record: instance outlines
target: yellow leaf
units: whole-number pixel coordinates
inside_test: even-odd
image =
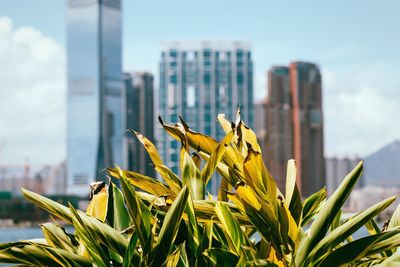
[[[255,193],[252,188],[246,185],[239,185],[238,187],[237,185],[236,191],[242,200],[243,200],[257,210],[259,210],[261,209],[261,205]]]
[[[136,135],[137,139],[141,142],[149,155],[155,166],[163,165],[163,162],[154,144],[148,139],[144,136],[138,132],[131,130],[129,131],[133,132]]]
[[[90,198],[90,202],[87,208],[86,213],[87,214],[98,219],[103,222],[105,221],[107,213],[108,205],[108,185],[104,182],[92,182],[90,185],[91,191]]]

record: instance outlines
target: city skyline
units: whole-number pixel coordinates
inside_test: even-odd
[[[161,41],[179,39],[201,40],[206,39],[246,40],[252,43],[255,68],[255,92],[258,97],[265,95],[265,72],[271,65],[302,59],[319,63],[323,76],[326,117],[326,155],[358,154],[363,157],[389,142],[400,138],[400,131],[390,120],[391,114],[399,113],[399,89],[400,79],[396,73],[396,67],[400,61],[397,49],[400,43],[395,12],[399,3],[392,1],[386,5],[371,3],[367,5],[360,1],[349,3],[340,0],[333,6],[313,2],[308,4],[297,3],[289,10],[283,8],[284,4],[256,2],[252,5],[240,6],[236,3],[230,3],[231,10],[220,19],[220,9],[229,2],[213,3],[209,1],[196,5],[197,13],[190,12],[189,6],[181,1],[160,4],[160,10],[170,10],[178,4],[186,11],[183,18],[176,16],[168,17],[170,13],[151,9],[152,3],[124,2],[124,40],[124,71],[148,69],[156,76]],[[27,156],[34,166],[61,161],[66,156],[65,135],[65,118],[66,66],[65,58],[66,48],[65,1],[51,1],[41,0],[29,10],[21,10],[22,1],[2,3],[2,15],[10,18],[1,18],[1,42],[5,48],[1,56],[6,72],[2,74],[4,100],[1,104],[3,115],[0,121],[9,127],[1,133],[0,143],[5,143],[0,156],[0,162],[7,164],[25,162]],[[43,10],[51,10],[46,17],[34,16]],[[22,107],[11,114],[5,111],[13,110],[13,106]],[[129,16],[135,10],[142,10],[135,16]],[[245,19],[237,19],[246,14],[253,14]],[[211,11],[205,8],[211,5],[215,7]],[[208,20],[200,20],[205,13]],[[25,70],[34,69],[27,75]],[[144,14],[152,14],[148,19]],[[337,20],[338,13],[342,19]]]

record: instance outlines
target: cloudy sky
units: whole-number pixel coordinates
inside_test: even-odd
[[[323,76],[326,155],[356,155],[365,156],[387,143],[400,138],[400,129],[397,117],[400,112],[400,18],[398,14],[400,2],[395,0],[367,2],[361,0],[349,1],[345,0],[326,2],[316,0],[295,2],[255,0],[247,1],[231,0],[203,1],[173,0],[167,1],[157,0],[137,1],[125,0],[123,16],[123,64],[125,70],[149,70],[156,74],[161,42],[167,40],[242,40],[252,43],[255,66],[255,97],[260,98],[266,95],[265,73],[273,64],[286,64],[295,60],[308,60],[320,65]],[[65,0],[35,0],[35,7],[29,0],[15,0],[0,2],[0,164],[20,164],[28,159],[35,166],[57,162],[65,158],[65,66],[66,62],[65,47]]]

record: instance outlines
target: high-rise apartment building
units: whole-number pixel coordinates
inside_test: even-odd
[[[122,165],[122,144],[124,127],[122,123],[122,101],[121,97],[123,84],[122,79],[121,56],[121,0],[68,0],[67,9],[67,54],[68,64],[67,69],[68,73],[67,108],[67,158],[68,194],[85,195],[89,192],[88,183],[101,178],[105,174],[102,170],[115,164]]]
[[[260,146],[264,149],[265,146],[266,148],[266,121],[265,117],[266,115],[266,98],[262,98],[264,99],[259,100],[254,103],[254,129],[253,129],[257,137],[258,142]]]
[[[322,95],[322,86],[321,75],[318,66],[314,64],[305,62],[295,62],[290,64],[290,86],[293,103],[293,119],[294,141],[294,157],[298,163],[298,172],[301,191],[304,196],[308,196],[325,186],[325,168],[324,151],[323,128]]]
[[[269,72],[267,111],[267,145],[266,152],[267,166],[269,167],[272,174],[278,180],[278,184],[282,191],[285,183],[287,160],[293,158],[297,161],[298,171],[298,177],[297,181],[303,196],[308,196],[325,186],[325,167],[323,143],[323,125],[321,75],[319,69],[315,64],[304,62],[292,62],[289,67],[273,67]]]
[[[212,42],[189,43],[181,42],[172,42],[165,44],[162,52],[160,66],[159,109],[160,114],[166,122],[176,122],[180,114],[192,129],[205,133],[217,139],[223,138],[224,132],[216,121],[218,113],[224,113],[226,117],[233,120],[235,115],[238,104],[240,104],[243,119],[249,126],[253,126],[253,67],[250,48],[248,44],[237,42],[223,44]],[[177,173],[179,164],[178,158],[180,145],[161,130],[158,135],[159,149],[167,165],[171,167]],[[219,184],[219,178],[213,178],[207,190],[216,195],[216,189]]]
[[[268,72],[268,97],[266,107],[266,124],[267,136],[266,147],[264,157],[267,165],[271,173],[277,181],[278,186],[282,191],[285,186],[285,181],[287,165],[287,160],[294,158],[293,147],[293,120],[292,99],[289,84],[289,68],[284,66],[274,66]]]
[[[154,78],[152,74],[147,72],[137,72],[133,73],[125,73],[124,78],[125,87],[124,94],[124,102],[125,110],[124,115],[126,128],[131,129],[140,133],[150,140],[155,144],[154,131],[154,113],[153,109],[154,95]],[[151,177],[155,177],[155,172],[151,160],[143,146],[131,132],[127,132],[126,135],[124,149],[124,161],[126,162],[128,170],[131,170]]]

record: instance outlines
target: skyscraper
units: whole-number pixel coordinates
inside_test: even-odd
[[[121,0],[69,0],[67,8],[67,55],[68,59],[67,122],[67,165],[68,187],[67,191],[69,194],[84,195],[88,194],[88,183],[101,177],[103,168],[117,164],[122,165],[122,152],[123,126],[121,117],[122,101],[121,97],[122,87],[121,52]]]
[[[273,67],[269,72],[267,111],[267,165],[270,169],[273,176],[277,178],[279,186],[283,189],[285,182],[287,160],[293,158],[297,161],[298,171],[298,177],[297,181],[303,196],[308,196],[325,186],[325,167],[323,143],[323,122],[321,77],[318,66],[314,64],[305,62],[292,62],[289,68],[285,67]]]
[[[223,44],[211,42],[187,43],[181,42],[166,43],[161,55],[160,70],[159,105],[160,114],[166,122],[176,122],[180,114],[192,129],[205,133],[217,139],[223,138],[224,132],[216,121],[217,114],[222,113],[233,120],[236,113],[237,104],[241,104],[242,117],[249,126],[253,126],[253,71],[251,53],[248,44],[237,42]],[[178,172],[178,163],[179,145],[176,141],[172,141],[164,131],[160,131],[158,137],[160,151],[167,165],[171,167],[173,171]],[[212,181],[207,190],[214,194],[219,182],[217,177]]]
[[[308,196],[325,186],[325,169],[323,131],[322,93],[322,86],[321,75],[318,66],[314,64],[305,62],[294,62],[290,64],[290,86],[293,103],[293,119],[294,141],[294,157],[298,163],[298,181],[300,185],[302,194]]]
[[[136,72],[134,73],[125,73],[124,78],[125,88],[124,93],[125,113],[125,124],[128,129],[132,129],[140,133],[153,142],[155,142],[154,137],[154,113],[153,109],[154,95],[154,78],[152,74],[147,72]],[[155,177],[155,172],[150,158],[142,145],[133,134],[129,132],[126,136],[124,148],[124,160],[127,164],[128,169],[151,177]]]
[[[267,165],[271,173],[275,178],[281,191],[285,186],[285,182],[287,163],[288,160],[294,158],[293,147],[293,120],[292,99],[289,84],[289,68],[284,66],[277,66],[271,68],[268,73],[268,96],[266,110],[266,115],[267,143],[264,156]]]
[[[263,148],[266,147],[266,121],[265,117],[266,115],[266,98],[262,98],[264,99],[259,100],[254,103],[254,127],[253,129],[257,137],[259,145]]]

